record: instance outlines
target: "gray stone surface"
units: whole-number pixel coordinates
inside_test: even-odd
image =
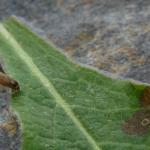
[[[2,19],[10,15],[16,15],[22,17],[33,27],[35,31],[51,40],[58,46],[63,49],[68,54],[76,60],[82,63],[90,65],[102,70],[111,72],[118,75],[131,78],[150,83],[150,11],[150,0],[0,0],[0,18]]]
[[[8,88],[0,85],[0,150],[20,150],[22,142],[22,138],[21,132],[20,123],[17,117],[12,111],[10,108],[11,92],[12,91]]]

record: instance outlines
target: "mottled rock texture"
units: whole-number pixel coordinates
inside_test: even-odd
[[[17,117],[12,111],[10,107],[11,94],[11,90],[10,89],[0,85],[0,150],[20,150],[22,141],[21,134],[21,130],[19,121]]]
[[[131,78],[150,83],[150,13],[150,0],[81,0],[0,0],[0,15],[1,19],[13,14],[19,16],[23,17],[33,27],[35,31],[53,41],[57,46],[62,48],[71,56],[76,60],[82,63],[97,67],[99,69],[111,72],[118,75]]]
[[[22,139],[22,134],[21,125],[19,120],[16,114],[11,110],[10,103],[12,95],[12,91],[11,89],[0,84],[0,150],[19,150],[21,149]],[[0,59],[0,72],[4,72],[2,64],[2,62]]]

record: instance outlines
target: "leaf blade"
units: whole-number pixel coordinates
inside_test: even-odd
[[[124,149],[127,145],[132,148],[134,143],[133,137],[129,137],[121,132],[120,126],[123,120],[122,119],[133,113],[135,109],[139,109],[138,104],[138,98],[144,86],[133,85],[132,83],[123,81],[113,80],[110,78],[85,68],[80,67],[65,59],[67,58],[58,52],[52,47],[51,48],[41,40],[36,37],[26,29],[13,20],[6,23],[4,29],[1,25],[0,30],[2,38],[12,37],[6,42],[7,47],[3,47],[2,53],[7,57],[11,50],[11,55],[15,55],[18,59],[14,63],[15,69],[18,70],[16,74],[14,72],[12,63],[13,59],[6,60],[12,74],[19,79],[23,87],[27,87],[22,90],[28,91],[21,94],[21,99],[24,95],[24,102],[17,103],[19,98],[16,98],[14,107],[21,113],[22,112],[21,118],[26,117],[23,121],[27,128],[25,126],[24,149],[41,149],[51,143],[51,147],[45,147],[45,149],[61,149],[61,145],[65,150],[72,146],[75,149],[102,149],[100,148],[107,149],[114,146],[114,149],[119,149],[117,141],[123,142],[122,135],[128,143],[132,140],[131,144],[124,144]],[[36,118],[32,118],[29,114],[34,112],[34,116],[39,115],[38,111],[31,107],[39,108],[42,112],[46,109],[48,115],[47,119],[44,120],[45,124],[49,124],[46,131],[42,127],[41,130],[45,131],[44,134],[38,131],[43,124]],[[42,90],[42,95],[46,95],[46,98],[40,97],[38,103],[41,105],[40,98],[44,100],[44,107],[42,110],[41,106],[37,106],[36,96],[32,95],[33,93],[36,95],[35,88],[38,89],[39,86],[46,87],[41,90],[39,87],[38,95]],[[48,134],[47,143],[44,138],[42,145],[36,143],[41,140],[41,137],[45,135],[48,130],[52,132]],[[34,135],[43,135],[33,141],[34,136],[29,137],[27,136],[33,133],[28,133],[36,128]],[[28,86],[25,85],[26,81],[21,81],[21,79],[30,78],[34,81],[27,81]],[[25,68],[25,76],[19,75],[19,70],[24,71]],[[73,145],[73,139],[69,144],[68,142],[70,138],[74,139],[77,143]],[[124,107],[130,110],[126,115],[123,109]],[[45,115],[41,113],[40,119],[45,118]],[[26,94],[30,95],[29,97],[33,99],[27,100]],[[22,63],[22,69],[16,62]],[[35,122],[27,122],[31,119],[35,120]],[[79,130],[77,135],[73,130]],[[53,119],[53,124],[48,120]],[[48,104],[52,100],[52,106]],[[35,126],[36,122],[41,126]],[[70,136],[68,131],[73,132]],[[28,88],[33,86],[29,92]],[[108,137],[109,132],[111,132],[111,136]],[[37,78],[39,83],[36,86]],[[134,87],[139,87],[139,91]],[[52,113],[48,108],[52,108]],[[68,115],[72,119],[69,121]],[[30,124],[35,127],[30,128]],[[66,125],[66,129],[61,126]],[[63,119],[67,122],[62,123]],[[117,126],[116,124],[119,119],[119,123]],[[58,128],[58,124],[62,124]],[[72,137],[76,134],[76,138]],[[25,109],[24,112],[20,109]],[[131,101],[132,98],[135,101]],[[88,116],[84,115],[88,113]],[[63,130],[69,130],[64,132]],[[78,139],[81,139],[81,143]],[[46,88],[48,91],[45,92]],[[45,107],[48,106],[47,110]]]

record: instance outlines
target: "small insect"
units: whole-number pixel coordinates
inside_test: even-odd
[[[3,69],[2,65],[0,65],[0,84],[7,87],[11,88],[13,91],[18,92],[20,89],[18,82],[7,75]]]
[[[2,72],[0,72],[0,84],[4,86],[8,87],[15,91],[19,91],[20,87],[19,89],[19,85],[18,82],[13,79],[6,74]]]

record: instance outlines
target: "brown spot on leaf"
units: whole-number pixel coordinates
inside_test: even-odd
[[[150,129],[150,110],[140,110],[142,111],[135,112],[131,118],[124,123],[122,128],[125,133],[132,135],[143,135],[147,133]]]
[[[124,123],[122,128],[125,133],[132,135],[143,135],[147,133],[150,129],[150,108],[149,110],[150,106],[150,87],[146,87],[144,90],[140,99],[141,106],[143,110],[135,112],[131,118]]]
[[[150,106],[150,87],[148,87],[144,89],[141,99],[141,104],[143,107],[147,107]]]

